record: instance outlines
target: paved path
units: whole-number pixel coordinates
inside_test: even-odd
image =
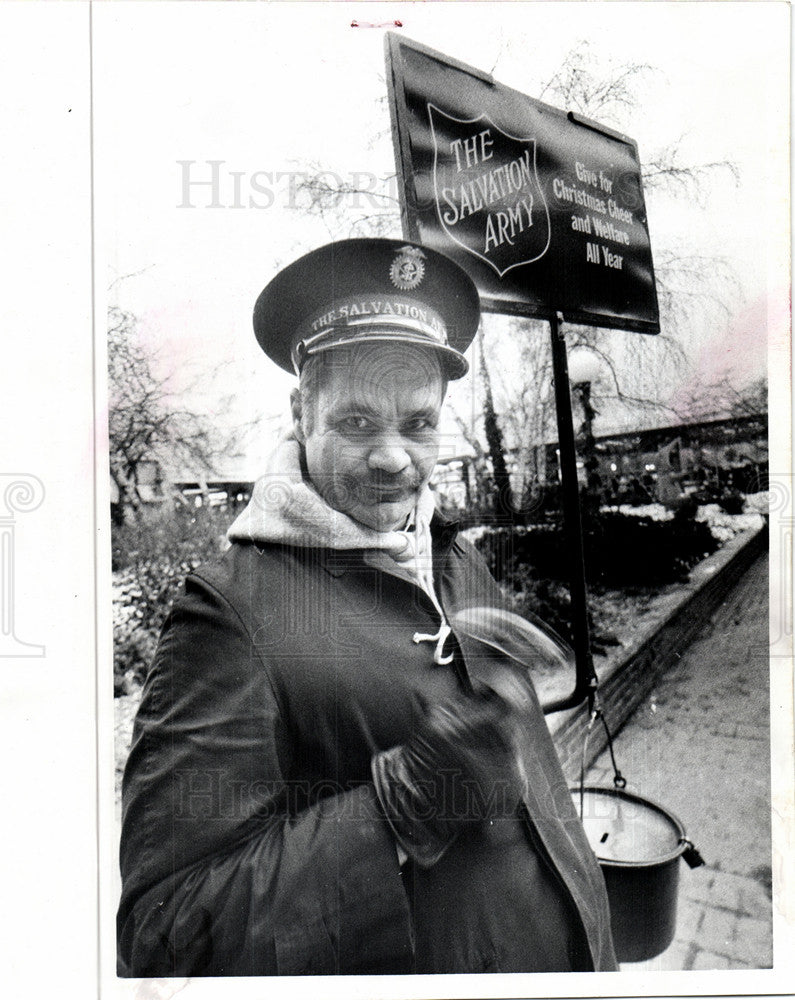
[[[749,569],[675,667],[661,681],[614,741],[617,762],[631,790],[659,802],[678,816],[707,864],[693,871],[680,861],[680,891],[676,938],[666,952],[650,961],[623,966],[629,970],[704,970],[771,967],[772,951],[769,731],[768,558],[765,554]],[[611,784],[612,771],[608,754],[602,754],[588,774],[587,783]]]

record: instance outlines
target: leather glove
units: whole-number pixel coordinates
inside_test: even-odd
[[[379,803],[400,847],[422,867],[429,867],[437,862],[464,826],[498,816],[514,816],[521,793],[521,769],[515,747],[517,717],[513,701],[487,689],[481,693],[458,698],[430,708],[408,742],[377,754],[372,759],[372,774]]]

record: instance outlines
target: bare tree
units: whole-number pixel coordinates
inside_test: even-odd
[[[493,511],[499,519],[511,518],[514,508],[511,483],[507,465],[503,436],[495,408],[491,380],[484,349],[482,329],[478,334],[478,343],[481,381],[483,388],[484,407],[483,412],[484,430],[490,456],[493,480],[493,491],[489,491],[493,498]]]
[[[109,445],[110,475],[118,491],[121,516],[126,508],[140,509],[142,501],[141,478],[145,463],[169,458],[172,463],[183,462],[205,472],[213,472],[218,455],[228,453],[229,443],[207,418],[178,405],[169,388],[169,378],[156,375],[153,355],[140,344],[136,316],[117,307],[109,309],[108,344],[109,390]]]
[[[539,99],[553,103],[613,126],[620,127],[626,116],[637,104],[637,89],[640,80],[659,71],[648,63],[626,62],[611,68],[605,67],[589,42],[581,40],[574,44],[564,58],[555,74],[541,86],[538,92]]]
[[[678,419],[684,422],[735,417],[766,417],[768,408],[768,382],[766,376],[757,377],[741,387],[725,376],[713,382],[695,385],[691,385],[688,392],[680,397],[675,411]]]
[[[317,163],[312,163],[296,178],[294,208],[322,219],[332,239],[339,239],[343,233],[350,237],[362,236],[401,237],[400,208],[396,185],[396,176],[393,171],[379,178],[375,173],[360,171],[353,175],[350,180],[345,180],[333,171],[325,170]]]
[[[605,64],[589,42],[580,40],[572,47],[553,76],[541,86],[538,97],[622,130],[639,103],[639,93],[644,81],[661,74],[661,70],[647,63],[627,61],[611,65]],[[684,160],[681,148],[684,136],[679,136],[658,149],[652,151],[644,158],[643,171],[644,187],[647,191],[661,187],[688,197],[698,196],[703,191],[704,182],[718,174],[728,175],[736,182],[740,179],[736,166],[727,159],[695,163]]]

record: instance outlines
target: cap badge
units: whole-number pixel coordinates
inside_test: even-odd
[[[394,286],[401,290],[413,290],[422,282],[425,272],[425,265],[424,261],[426,256],[420,248],[406,245],[400,248],[390,267],[390,278]]]

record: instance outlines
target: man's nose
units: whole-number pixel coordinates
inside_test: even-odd
[[[372,448],[368,456],[368,466],[372,469],[376,469],[393,475],[401,473],[411,465],[411,457],[400,440],[391,439],[381,441]]]

